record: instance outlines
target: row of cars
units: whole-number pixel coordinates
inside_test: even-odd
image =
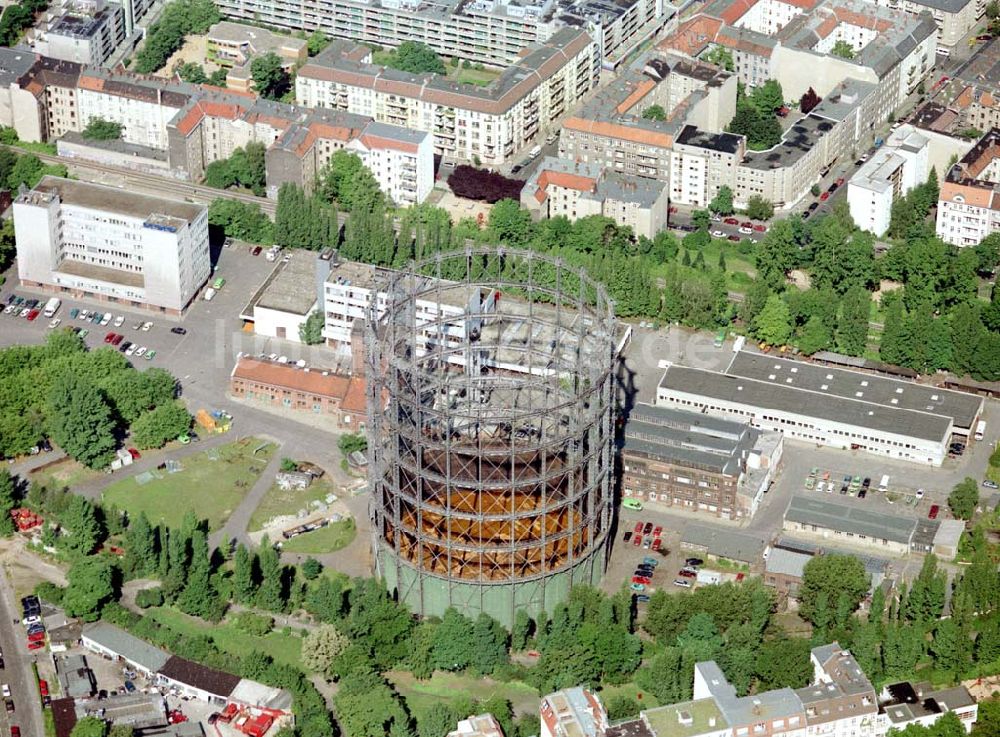
[[[674,580],[673,585],[683,588],[691,588],[693,584],[692,579],[697,579],[699,567],[705,563],[702,559],[693,557],[685,559],[685,564],[678,572],[678,578]]]
[[[124,335],[112,332],[108,332],[104,338],[104,343],[118,348],[120,352],[130,357],[133,356],[137,358],[143,357],[147,360],[152,360],[156,356],[156,351],[124,339]]]
[[[630,585],[634,598],[637,603],[648,603],[649,597],[647,591],[647,587],[651,586],[658,562],[655,558],[647,556],[638,564],[632,576]]]
[[[8,316],[25,318],[29,321],[33,321],[41,314],[44,303],[42,300],[23,297],[13,294],[7,296],[7,303],[3,310],[3,314]]]
[[[661,537],[663,529],[660,525],[655,526],[650,522],[644,522],[640,521],[636,523],[634,530],[626,531],[623,536],[623,542],[628,542],[631,540],[634,546],[646,549],[660,550],[662,543]]]
[[[819,199],[813,202],[808,206],[807,210],[802,213],[802,219],[808,219],[815,211],[819,207],[821,202],[827,201],[833,193],[845,183],[845,179],[841,177],[833,182],[827,189],[819,195]],[[868,159],[866,154],[865,159]]]
[[[26,627],[27,641],[27,647],[29,651],[37,650],[45,647],[46,632],[41,617],[41,607],[39,599],[34,594],[21,599],[23,615],[22,624]]]
[[[833,493],[837,488],[837,479],[831,479],[831,471],[822,471],[814,466],[803,484],[806,490],[815,490],[820,492]],[[872,485],[872,479],[868,477],[845,475],[840,483],[839,494],[855,496],[860,499],[865,499]]]

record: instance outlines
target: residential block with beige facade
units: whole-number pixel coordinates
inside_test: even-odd
[[[300,69],[296,77],[296,99],[300,106],[329,109],[367,116],[381,122],[432,134],[435,154],[497,166],[511,159],[517,152],[557,126],[558,121],[599,84],[600,48],[585,31],[568,28],[558,31],[543,43],[532,47],[494,81],[485,87],[459,83],[437,74],[413,74],[371,64],[369,55],[360,59],[344,53],[342,46],[333,45]]]
[[[941,184],[937,210],[936,233],[945,242],[961,247],[978,245],[984,238],[1000,229],[1000,128],[991,128],[971,150],[948,171],[945,181]]]
[[[542,161],[522,189],[521,204],[537,218],[547,218],[563,216],[572,221],[592,215],[602,215],[625,227],[630,227],[635,235],[651,239],[668,225],[668,189],[665,182],[608,171],[595,164],[577,163],[548,156]]]
[[[274,53],[281,59],[283,67],[288,73],[308,59],[306,40],[272,32],[262,27],[223,21],[211,26],[206,35],[206,60],[229,70],[227,77],[227,87],[247,91],[252,88],[252,78],[249,66],[254,57]]]

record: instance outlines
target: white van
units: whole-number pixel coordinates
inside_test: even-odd
[[[541,145],[536,145],[529,151],[528,158],[530,160],[535,158],[541,153],[542,149]]]
[[[216,294],[216,290],[210,286],[204,293],[204,301],[211,301]]]
[[[883,475],[879,483],[878,490],[881,492],[885,492],[888,490],[890,479],[890,475]]]
[[[942,47],[936,47],[936,54],[947,58],[950,57],[950,50],[946,48]]]
[[[51,318],[59,311],[61,304],[61,300],[55,297],[51,297],[46,303],[43,313],[45,318]]]
[[[979,420],[975,429],[975,440],[980,441],[984,440],[986,429],[986,424],[985,420]]]

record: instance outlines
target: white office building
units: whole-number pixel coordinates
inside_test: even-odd
[[[433,137],[429,133],[377,122],[370,122],[360,136],[347,144],[346,148],[356,153],[371,171],[383,192],[398,206],[407,206],[422,203],[434,188],[434,156]]]
[[[84,298],[154,310],[167,314],[180,314],[210,276],[207,209],[202,206],[93,184],[45,176],[33,190],[19,195],[13,204],[19,278],[22,285]]]
[[[852,218],[860,228],[881,237],[889,228],[893,201],[928,179],[929,140],[910,125],[905,125],[893,134],[884,146],[876,151],[871,158],[851,178],[848,185],[848,201]]]
[[[759,429],[784,433],[788,437],[840,449],[859,450],[894,459],[936,466],[941,466],[953,437],[966,440],[983,411],[983,398],[881,376],[747,352],[738,352],[725,372],[672,365],[666,370],[657,390],[657,405],[707,413],[719,417],[746,420]]]

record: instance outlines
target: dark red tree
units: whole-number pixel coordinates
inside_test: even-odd
[[[817,106],[822,100],[816,93],[814,89],[811,86],[806,93],[801,97],[800,104],[801,113],[807,114]]]
[[[456,196],[493,203],[505,198],[519,200],[524,181],[505,177],[498,173],[493,173],[467,165],[458,165],[448,179],[448,185]]]

